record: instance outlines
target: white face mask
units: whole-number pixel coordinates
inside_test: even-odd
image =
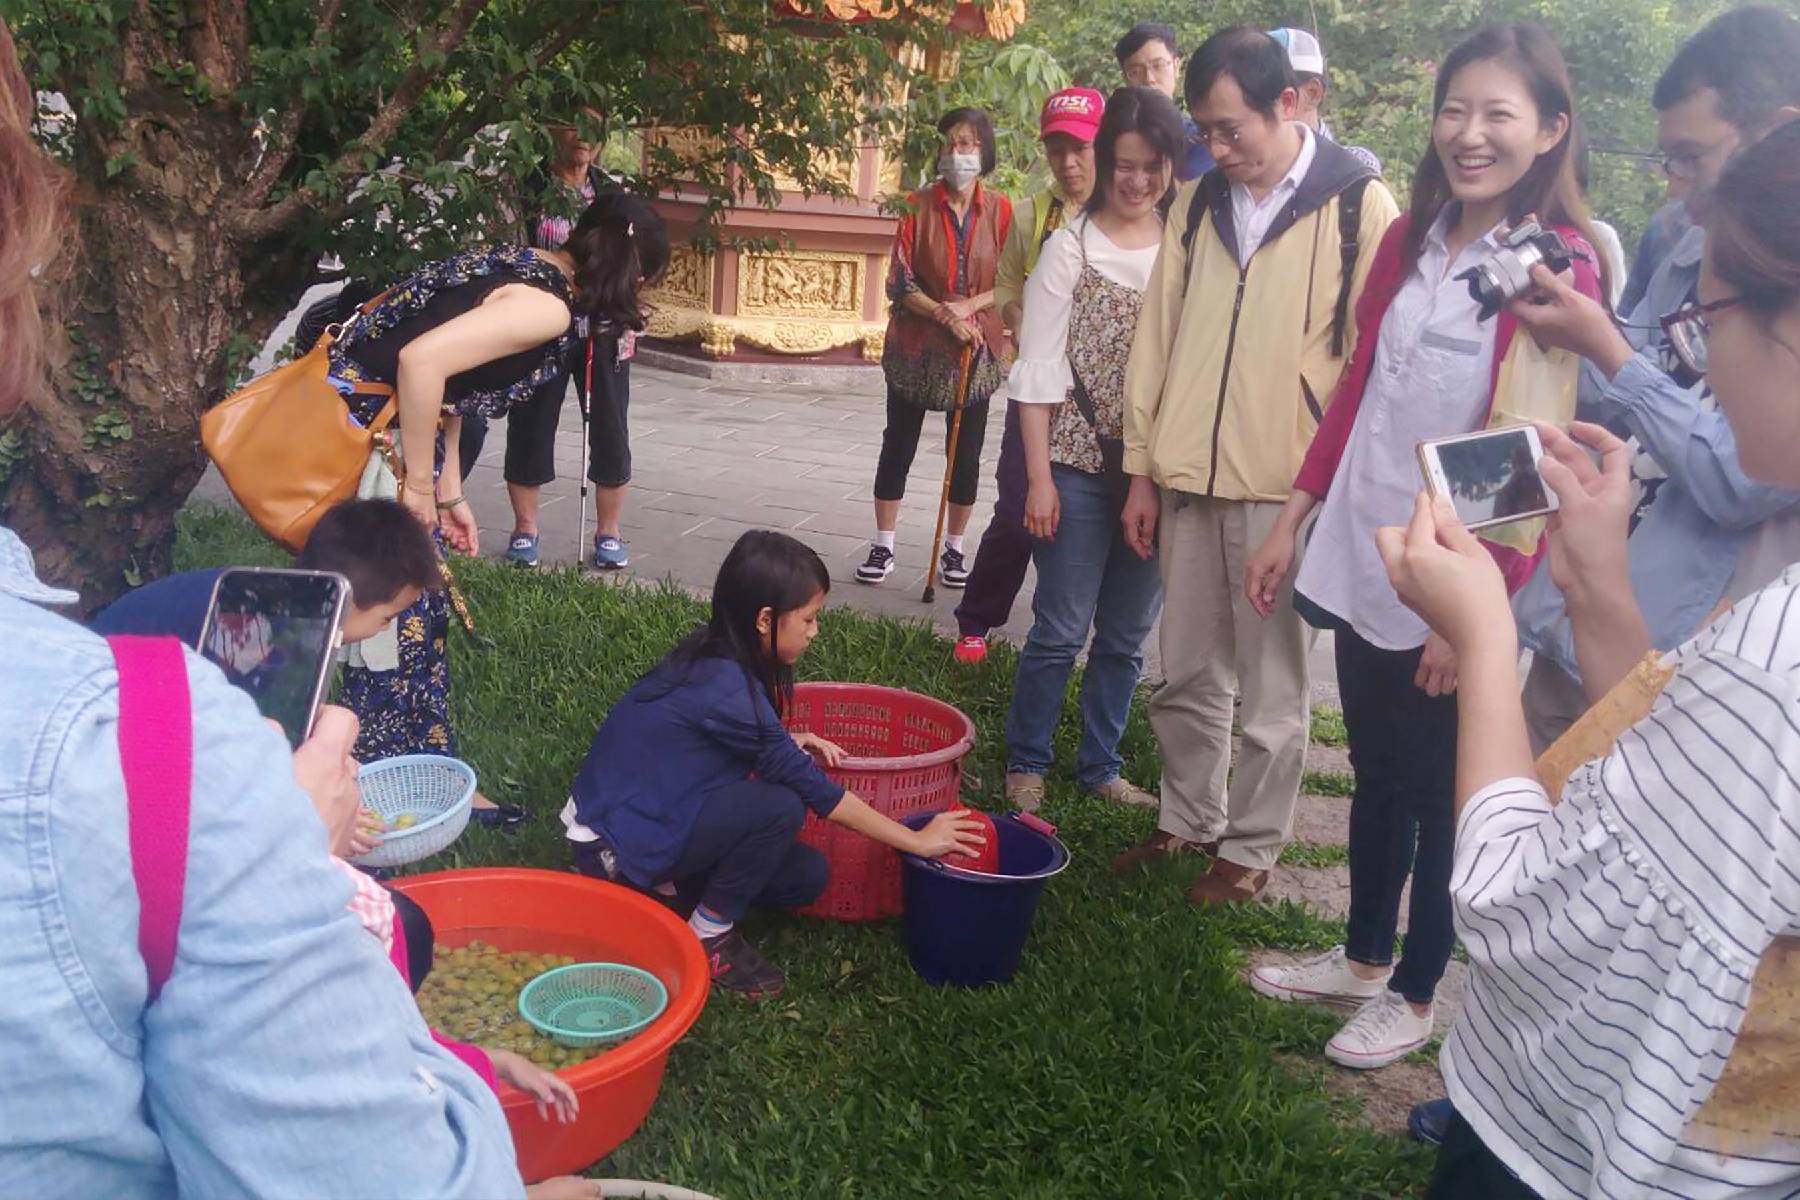
[[[979,153],[962,153],[946,152],[940,156],[939,165],[940,176],[947,186],[958,191],[966,187],[979,176],[981,168],[981,157]]]

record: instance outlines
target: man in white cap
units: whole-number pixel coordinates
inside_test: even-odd
[[[1321,44],[1315,35],[1303,29],[1285,27],[1269,31],[1269,36],[1284,48],[1298,84],[1299,107],[1295,118],[1322,137],[1333,141],[1337,140],[1322,117],[1321,112],[1327,90],[1325,74],[1326,66]],[[1378,176],[1382,173],[1381,159],[1366,147],[1343,144],[1345,149],[1362,161]]]

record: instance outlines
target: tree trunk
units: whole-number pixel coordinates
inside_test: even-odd
[[[81,592],[84,611],[102,605],[137,580],[168,572],[176,515],[205,467],[197,432],[200,413],[223,393],[235,335],[244,336],[241,253],[218,228],[235,170],[249,149],[243,123],[175,97],[140,93],[119,140],[80,149],[77,154],[119,153],[122,145],[135,156],[130,186],[108,189],[92,204],[79,208],[78,254],[67,307],[70,353],[53,380],[53,395],[18,421],[22,452],[0,458],[4,520],[33,548],[42,577]]]

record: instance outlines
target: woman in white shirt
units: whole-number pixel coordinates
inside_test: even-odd
[[[1518,650],[1505,590],[1491,561],[1450,512],[1419,498],[1409,527],[1382,529],[1379,542],[1398,592],[1454,649],[1461,669],[1454,892],[1458,924],[1473,965],[1469,999],[1443,1050],[1442,1067],[1454,1106],[1431,1197],[1788,1197],[1800,1187],[1800,1019],[1790,980],[1800,922],[1800,569],[1793,568],[1671,654],[1645,662],[1652,646],[1627,576],[1626,534],[1631,504],[1628,447],[1599,427],[1576,424],[1567,435],[1545,426],[1543,475],[1560,499],[1548,564],[1566,597],[1593,717],[1613,711],[1640,718],[1550,797],[1534,771],[1520,700]],[[1789,123],[1738,154],[1710,203],[1698,302],[1669,317],[1672,348],[1707,379],[1732,426],[1745,473],[1771,484],[1800,487],[1800,214],[1800,124]]]
[[[1123,378],[1141,301],[1162,241],[1161,208],[1185,145],[1180,117],[1169,98],[1152,88],[1119,88],[1108,102],[1095,143],[1096,185],[1082,215],[1049,239],[1027,283],[1018,355],[1008,383],[1018,411],[1029,480],[1024,526],[1033,538],[1037,580],[1033,604],[1034,622],[1021,653],[1007,725],[1009,800],[1028,811],[1042,802],[1055,729],[1075,659],[1093,634],[1082,689],[1083,734],[1077,754],[1076,777],[1085,789],[1122,802],[1155,805],[1151,797],[1122,777],[1118,746],[1142,667],[1141,648],[1161,606],[1160,580],[1154,558],[1140,558],[1124,541],[1119,519],[1126,481],[1121,467]]]
[[[1251,973],[1252,988],[1274,999],[1360,1006],[1324,1048],[1329,1060],[1363,1070],[1384,1066],[1423,1046],[1433,1033],[1433,998],[1456,940],[1448,888],[1453,846],[1452,802],[1457,721],[1455,656],[1395,594],[1375,547],[1374,530],[1405,519],[1421,481],[1416,443],[1518,421],[1539,399],[1537,390],[1509,385],[1520,374],[1503,369],[1531,350],[1511,314],[1485,320],[1460,274],[1495,254],[1504,228],[1531,213],[1585,250],[1590,228],[1569,152],[1575,116],[1567,69],[1550,35],[1532,23],[1486,26],[1447,55],[1436,90],[1431,147],[1415,176],[1410,211],[1389,227],[1357,306],[1358,343],[1275,530],[1246,567],[1248,599],[1265,615],[1272,610],[1304,520],[1324,501],[1295,585],[1295,606],[1312,624],[1333,630],[1337,671],[1355,783],[1349,818],[1350,903],[1345,945],[1289,967],[1265,966]],[[1498,546],[1515,586],[1528,578],[1536,558]],[[1403,953],[1393,955],[1402,891],[1411,875],[1411,896]],[[1577,285],[1597,296],[1598,282],[1590,262],[1576,264]],[[1572,416],[1575,360],[1563,363],[1569,404],[1561,419]]]

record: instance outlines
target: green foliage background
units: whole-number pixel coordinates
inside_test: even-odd
[[[1138,21],[1153,20],[1173,25],[1186,53],[1219,28],[1243,22],[1261,28],[1292,26],[1316,30],[1330,64],[1327,118],[1340,136],[1369,147],[1383,159],[1388,179],[1402,196],[1427,143],[1435,65],[1456,42],[1486,19],[1537,19],[1554,34],[1570,65],[1583,124],[1594,147],[1591,189],[1595,208],[1630,242],[1663,200],[1664,184],[1656,162],[1605,151],[1655,151],[1655,121],[1649,98],[1656,79],[1682,41],[1709,19],[1733,6],[1716,0],[1363,0],[1222,0],[1206,6],[1159,0],[1032,0],[1028,19],[1013,43],[1004,48],[977,45],[966,50],[958,77],[939,92],[925,91],[918,104],[944,100],[987,105],[1001,128],[1002,163],[995,184],[1018,186],[1043,174],[1034,136],[1037,104],[1064,79],[1108,92],[1123,82],[1111,53],[1116,39]],[[1777,0],[1778,6],[1800,14],[1800,0]],[[1037,67],[1039,53],[1056,67],[1053,72]]]

